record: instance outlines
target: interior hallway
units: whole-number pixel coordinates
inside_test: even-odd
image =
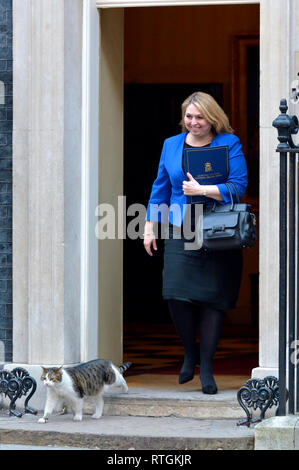
[[[194,379],[186,384],[178,385],[178,375],[183,359],[183,348],[171,324],[130,324],[124,326],[124,362],[131,361],[132,365],[125,374],[128,385],[132,387],[167,388],[185,390],[201,390],[201,385],[199,379],[199,368],[196,368]],[[214,376],[219,390],[238,389],[250,378],[252,369],[258,365],[258,338],[255,329],[239,327],[237,331],[232,332],[232,327],[224,327],[214,360]]]

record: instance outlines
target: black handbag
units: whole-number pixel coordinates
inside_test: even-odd
[[[256,222],[255,214],[251,212],[251,204],[241,203],[235,187],[232,183],[225,184],[229,190],[232,203],[223,205],[215,203],[211,206],[205,206],[203,210],[202,229],[202,248],[209,251],[222,250],[232,250],[253,247],[257,239]],[[234,203],[230,185],[232,186],[236,194],[238,203]]]

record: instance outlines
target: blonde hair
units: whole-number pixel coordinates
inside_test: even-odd
[[[182,119],[180,123],[183,133],[187,130],[184,123],[184,119],[187,107],[192,104],[196,106],[202,115],[212,126],[214,131],[219,134],[224,133],[232,133],[234,132],[230,125],[228,117],[212,96],[206,93],[200,92],[195,92],[185,99],[181,106],[182,114]]]

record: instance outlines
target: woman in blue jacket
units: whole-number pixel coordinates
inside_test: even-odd
[[[184,159],[184,147],[208,147],[227,146],[229,151],[229,171],[227,181],[232,183],[240,198],[244,195],[247,185],[247,167],[239,139],[234,135],[226,115],[222,109],[210,95],[200,92],[195,92],[182,103],[182,133],[165,140],[162,151],[157,177],[153,184],[147,211],[144,235],[144,245],[148,255],[153,256],[152,249],[156,250],[155,222],[169,222],[169,238],[165,239],[163,279],[163,298],[167,300],[171,316],[184,347],[184,361],[179,376],[179,383],[184,383],[194,378],[194,367],[199,363],[200,369],[200,377],[203,392],[209,394],[217,393],[217,386],[213,376],[212,363],[220,335],[224,310],[234,308],[239,292],[242,270],[242,250],[236,250],[209,252],[202,250],[186,250],[183,228],[186,221],[186,208],[191,207],[192,228],[194,229],[194,204],[189,205],[190,196],[206,196],[207,204],[219,203],[224,204],[230,202],[230,195],[228,189],[224,183],[213,185],[200,185],[191,174],[185,172]],[[197,346],[197,329],[199,329],[199,353]],[[174,206],[181,210],[170,210]],[[237,200],[237,196],[234,191],[233,197]],[[178,229],[181,235],[177,237]]]

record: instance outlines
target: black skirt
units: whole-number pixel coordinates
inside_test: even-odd
[[[162,294],[164,299],[178,299],[198,303],[198,302],[207,304],[213,308],[225,310],[234,308],[239,294],[242,272],[242,250],[233,250],[208,252],[202,249],[198,250],[184,250],[184,244],[191,241],[183,238],[179,239],[173,238],[173,226],[169,226],[169,238],[165,239],[164,248],[164,261]]]

